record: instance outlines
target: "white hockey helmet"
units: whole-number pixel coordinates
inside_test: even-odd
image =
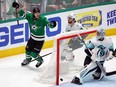
[[[76,14],[74,13],[70,13],[68,16],[68,18],[72,18],[72,19],[76,20]]]
[[[96,35],[97,40],[101,39],[105,37],[105,30],[102,28],[101,28],[97,30]]]

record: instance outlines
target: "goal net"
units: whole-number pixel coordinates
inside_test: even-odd
[[[79,38],[78,35],[79,35],[86,41],[95,36],[96,30],[88,30],[84,31],[82,30],[80,31],[74,31],[60,34],[55,37],[53,49],[51,57],[50,62],[46,65],[41,74],[39,72],[38,78],[37,76],[36,81],[40,82],[45,83],[55,84],[58,85],[65,82],[71,82],[71,81],[76,74],[83,68],[83,65],[84,59],[86,55],[84,51],[84,47],[85,47],[83,43]]]

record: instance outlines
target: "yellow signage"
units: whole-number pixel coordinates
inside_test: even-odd
[[[102,21],[102,12],[99,10],[95,10],[93,11],[85,12],[77,14],[76,17],[77,22],[81,23],[83,26],[88,28],[93,27],[97,27],[101,25]]]

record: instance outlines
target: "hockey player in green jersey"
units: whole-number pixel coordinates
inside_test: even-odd
[[[40,11],[38,7],[37,9],[37,7],[33,9],[33,13],[29,13],[25,14],[24,9],[26,7],[24,7],[21,9],[19,9],[19,4],[17,2],[13,2],[12,6],[16,9],[18,10],[19,15],[24,17],[24,18],[28,20],[29,25],[30,29],[30,38],[27,43],[26,48],[26,53],[25,51],[26,55],[26,59],[24,59],[24,61],[20,64],[23,66],[28,65],[32,59],[33,58],[37,58],[37,62],[38,61],[36,65],[36,67],[39,67],[43,62],[42,56],[41,58],[39,55],[39,54],[41,50],[44,43],[45,37],[45,29],[44,31],[45,26],[49,26],[50,28],[54,28],[56,26],[56,22],[55,21],[51,21],[51,22],[45,17],[40,14]]]

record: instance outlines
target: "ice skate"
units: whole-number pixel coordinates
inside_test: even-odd
[[[35,65],[37,69],[44,61],[42,59],[41,63],[40,61],[36,62],[38,63]]]
[[[83,84],[79,81],[81,80],[77,77],[73,77],[75,78],[70,82],[72,83],[80,85]]]
[[[27,59],[23,60],[24,61],[20,64],[23,66],[25,66],[29,64],[31,60],[32,59]]]
[[[35,65],[37,69],[43,62],[44,62],[41,56],[39,57],[38,57],[37,61],[38,61],[36,65]]]

